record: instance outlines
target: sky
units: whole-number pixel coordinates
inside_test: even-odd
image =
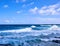
[[[60,0],[0,0],[0,24],[60,24]]]

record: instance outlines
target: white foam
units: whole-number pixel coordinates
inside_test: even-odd
[[[48,38],[50,39],[46,38],[44,39],[40,39],[43,41],[49,41],[56,40],[60,40],[59,38]]]
[[[43,41],[49,41],[49,39],[40,39]]]
[[[0,31],[1,32],[14,32],[18,33],[23,32],[29,32],[33,29],[31,28],[26,28],[24,29],[12,30]]]
[[[31,26],[31,28],[35,28],[37,26]]]
[[[48,28],[48,30],[60,30],[60,28],[56,25],[51,26],[53,27]]]

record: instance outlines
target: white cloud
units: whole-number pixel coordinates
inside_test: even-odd
[[[10,19],[0,20],[0,23],[10,24],[14,23],[15,25],[15,23],[24,24],[60,24],[60,18],[46,18],[34,17],[33,19],[33,16],[30,20],[30,18],[26,18],[24,21],[24,19],[20,19],[23,21],[16,21],[16,18]],[[25,22],[25,20],[26,20],[26,21]]]
[[[31,23],[36,24],[60,24],[60,18],[44,18],[36,17],[38,18],[33,18]]]
[[[35,3],[33,2],[32,2],[28,4],[23,4],[22,7],[24,8],[28,6],[31,6]]]
[[[16,0],[16,3],[22,2],[26,2],[26,0]]]
[[[15,21],[8,19],[3,20],[4,23],[13,23]]]
[[[33,2],[32,2],[28,5],[33,5],[35,3]]]
[[[26,2],[26,0],[22,0],[22,2]]]
[[[41,15],[60,15],[60,3],[57,3],[57,4],[46,6],[44,6],[41,8],[40,9],[36,7],[32,9],[28,10],[31,12],[37,14],[37,13]]]
[[[35,14],[36,12],[37,14],[38,8],[36,7],[34,8],[29,10],[29,12],[31,12]]]
[[[38,13],[39,11],[39,14],[45,15],[43,14],[48,15],[59,15],[60,13],[60,8],[59,4],[53,4],[55,5],[45,6],[40,9],[39,9]]]
[[[16,3],[19,3],[19,0],[16,0]]]
[[[2,6],[5,8],[6,8],[10,7],[7,5]]]
[[[16,11],[17,14],[20,14],[22,12],[20,11]]]
[[[9,23],[10,23],[10,20],[4,20],[4,22]]]

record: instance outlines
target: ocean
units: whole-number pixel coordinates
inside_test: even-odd
[[[26,24],[18,25],[20,24],[16,25],[18,24],[15,25],[11,24],[13,25],[6,24],[8,25],[0,25],[0,46],[60,46],[60,24]]]

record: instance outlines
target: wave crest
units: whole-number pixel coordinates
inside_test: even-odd
[[[54,25],[51,27],[47,29],[50,30],[60,30],[60,27],[56,26],[58,25]]]

